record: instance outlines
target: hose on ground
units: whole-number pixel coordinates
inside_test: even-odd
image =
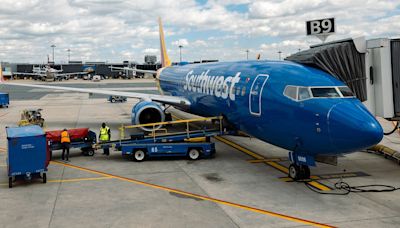
[[[387,132],[384,132],[384,135],[390,135],[394,133],[399,127],[399,122],[398,120],[393,130],[389,132],[385,133]]]

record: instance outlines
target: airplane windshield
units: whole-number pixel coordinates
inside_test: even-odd
[[[354,95],[352,91],[351,91],[349,87],[345,86],[346,87],[338,87],[344,98],[345,97],[354,97]]]
[[[340,97],[340,95],[336,89],[337,88],[331,87],[333,88],[311,88],[311,89],[313,96],[314,97],[321,98],[325,97],[326,98],[331,98]]]

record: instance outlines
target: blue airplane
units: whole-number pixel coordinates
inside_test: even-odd
[[[328,160],[342,154],[349,153],[370,147],[380,142],[383,136],[383,130],[378,121],[354,95],[346,85],[332,76],[320,70],[288,61],[245,61],[197,64],[184,64],[172,66],[167,54],[161,20],[159,20],[161,59],[163,68],[156,72],[161,95],[152,95],[140,93],[93,89],[11,83],[6,84],[39,88],[45,88],[139,98],[142,100],[132,108],[132,124],[143,124],[153,122],[160,122],[165,120],[165,105],[170,105],[190,113],[202,116],[213,116],[222,115],[231,127],[244,132],[261,140],[288,150],[291,163],[289,167],[289,176],[295,180],[309,178],[310,174],[309,166],[315,166],[316,160],[321,161]]]

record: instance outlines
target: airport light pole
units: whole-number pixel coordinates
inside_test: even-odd
[[[68,64],[70,61],[70,54],[71,50],[69,48],[66,50],[68,53]]]
[[[183,46],[181,45],[177,46],[179,47],[180,53],[180,62],[182,62],[182,50]]]
[[[246,52],[247,56],[247,61],[249,58],[249,50],[247,48]]]
[[[55,60],[54,53],[56,52],[54,52],[56,45],[52,44],[54,45],[51,45],[52,49],[52,54],[53,64],[55,64]]]
[[[281,60],[281,57],[282,51],[279,51],[277,52],[279,56],[279,60]]]

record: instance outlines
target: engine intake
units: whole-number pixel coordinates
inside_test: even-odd
[[[141,101],[135,105],[132,109],[132,116],[131,121],[133,125],[161,122],[165,121],[165,119],[164,108],[158,104],[154,102],[148,101]],[[141,127],[142,130],[147,131],[151,131],[154,129],[158,129],[162,127],[162,125],[158,125],[153,128],[152,126],[146,127]]]

